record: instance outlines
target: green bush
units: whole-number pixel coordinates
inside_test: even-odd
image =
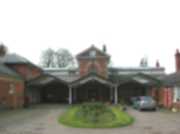
[[[112,121],[115,117],[115,115],[110,108],[111,107],[109,107],[102,103],[85,103],[80,106],[79,107],[79,108],[75,116],[80,119],[85,123],[89,122],[96,123],[107,121],[108,123],[108,121]]]

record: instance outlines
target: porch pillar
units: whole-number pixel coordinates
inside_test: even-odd
[[[110,100],[112,104],[114,96],[113,94],[115,94],[113,92],[113,88],[111,86],[110,91]]]
[[[72,87],[70,85],[69,90],[69,96],[68,100],[69,104],[72,104]]]
[[[114,104],[118,104],[118,86],[116,85],[114,89]]]
[[[76,94],[77,91],[75,90],[78,90],[74,88],[73,91],[74,92],[73,95],[73,102],[76,102],[77,100],[77,92]]]

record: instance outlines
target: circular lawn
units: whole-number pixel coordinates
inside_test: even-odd
[[[132,124],[134,120],[133,117],[132,117],[125,112],[121,110],[120,106],[111,106],[101,103],[83,103],[85,104],[73,106],[68,109],[64,114],[60,116],[59,121],[61,123],[68,126],[82,128],[112,128],[126,126]]]

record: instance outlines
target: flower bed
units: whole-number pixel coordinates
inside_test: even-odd
[[[110,128],[126,126],[131,124],[134,120],[133,118],[123,111],[121,110],[119,106],[108,106],[102,103],[84,103],[84,104],[76,106],[73,106],[66,111],[62,116],[60,116],[59,122],[65,125],[73,127],[86,128]]]

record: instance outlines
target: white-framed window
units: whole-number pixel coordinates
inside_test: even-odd
[[[14,83],[10,83],[12,84],[9,84],[9,94],[11,95],[15,94],[15,87]]]

